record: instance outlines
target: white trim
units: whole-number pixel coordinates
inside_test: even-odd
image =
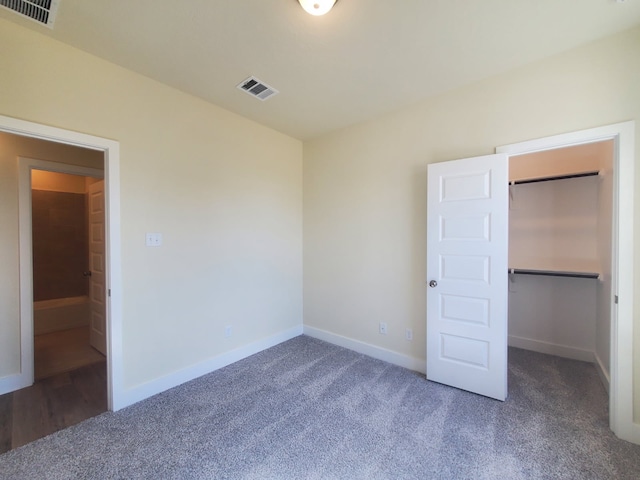
[[[34,380],[34,349],[33,338],[34,334],[33,315],[33,272],[32,249],[32,196],[31,173],[33,169],[62,173],[102,178],[104,174],[102,170],[23,157],[18,157],[18,197],[19,233],[19,256],[20,328],[20,342],[21,364],[19,377],[20,381],[15,384],[13,390],[24,388],[33,384]]]
[[[608,393],[610,393],[610,375],[606,370],[602,361],[598,355],[594,351],[594,362],[596,369],[605,388]]]
[[[521,337],[510,335],[508,337],[508,345],[512,347],[518,348],[561,357],[588,362],[595,363],[595,356],[594,352],[587,350],[564,345]]]
[[[120,213],[119,142],[4,116],[0,115],[0,131],[13,134],[92,149],[104,152],[105,203],[106,251],[106,286],[111,292],[107,306],[107,375],[108,409],[115,410],[122,408],[123,381],[122,364],[122,292],[121,269]],[[22,372],[26,365],[21,365]]]
[[[19,156],[18,159],[20,168],[28,168],[29,171],[34,170],[38,170],[76,175],[102,179],[104,176],[104,171],[100,169],[80,166],[53,161],[37,159]],[[29,194],[31,189],[29,188]]]
[[[303,334],[302,325],[299,325],[262,339],[237,348],[162,377],[147,382],[129,389],[123,393],[121,407],[125,407],[133,404],[177,386],[212,372],[255,354]]]
[[[24,376],[20,373],[0,378],[0,395],[6,394],[25,387],[31,384],[24,385]]]
[[[611,358],[609,402],[610,412],[610,427],[617,436],[625,440],[640,444],[640,425],[633,422],[633,339],[634,263],[634,181],[635,149],[634,144],[635,122],[630,121],[621,123],[504,146],[496,148],[496,152],[515,155],[613,139],[615,144],[614,169],[614,190],[612,292],[618,295],[619,302],[616,306],[612,301],[611,320]]]
[[[426,363],[425,359],[421,359],[403,354],[370,344],[306,325],[303,328],[304,334],[357,352],[405,368],[422,373],[426,373]]]

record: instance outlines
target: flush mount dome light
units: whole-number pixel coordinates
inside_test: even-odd
[[[338,0],[298,0],[303,9],[307,12],[312,15],[319,16],[328,13],[337,1]]]

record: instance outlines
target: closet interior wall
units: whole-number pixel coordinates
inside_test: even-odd
[[[509,274],[509,345],[546,353],[595,363],[606,389],[609,383],[612,276],[613,161],[614,141],[606,141],[510,157],[509,268],[541,271],[545,275]],[[554,271],[562,275],[573,272],[598,274],[598,279],[554,275]],[[586,172],[598,172],[598,175],[575,178],[552,179]],[[528,183],[517,181],[543,178],[547,180]]]

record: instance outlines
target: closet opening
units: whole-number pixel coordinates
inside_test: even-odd
[[[634,330],[633,326],[635,289],[634,264],[634,224],[635,168],[635,121],[619,123],[496,147],[496,153],[506,155],[506,160],[538,152],[562,152],[566,148],[574,147],[587,149],[589,145],[609,149],[608,144],[613,146],[611,169],[592,179],[598,179],[598,218],[594,221],[604,225],[608,219],[600,214],[601,210],[611,214],[610,237],[606,236],[606,228],[596,228],[598,238],[591,237],[591,243],[572,244],[583,252],[597,248],[597,254],[591,261],[593,267],[587,267],[591,273],[598,273],[599,279],[566,279],[584,282],[598,282],[589,288],[597,293],[589,300],[592,310],[596,308],[596,331],[591,325],[587,328],[595,335],[591,361],[602,364],[595,367],[602,372],[602,382],[609,385],[608,406],[610,429],[621,439],[640,444],[640,425],[634,417]],[[601,172],[599,166],[587,167],[588,161],[583,159],[579,164],[581,169]],[[564,350],[564,355],[581,350],[573,343],[565,346],[574,347],[568,352]],[[611,198],[611,209],[599,201]],[[566,308],[574,302],[567,301],[557,302]],[[560,268],[571,270],[575,265],[565,265]],[[513,294],[509,294],[516,309],[518,300],[513,299]],[[566,167],[571,162],[567,161],[559,164]],[[569,258],[573,260],[579,256],[575,253]],[[518,337],[516,330],[508,333]],[[526,275],[516,275],[521,280]],[[606,248],[607,239],[612,243]],[[525,248],[519,251],[526,255]],[[606,255],[611,255],[609,264]]]
[[[508,345],[513,347],[594,364],[605,390],[593,394],[606,401],[610,385],[612,311],[615,294],[613,283],[614,183],[615,141],[608,140],[510,156],[509,161],[509,279]],[[584,366],[568,362],[566,367],[581,370]],[[589,387],[598,390],[599,385],[594,384]]]

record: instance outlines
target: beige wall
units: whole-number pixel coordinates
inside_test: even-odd
[[[32,189],[37,190],[43,190],[55,192],[78,193],[85,194],[87,189],[87,177],[39,170],[33,170],[31,173],[31,181]],[[92,151],[84,149],[88,152]]]
[[[212,105],[0,19],[0,114],[120,141],[120,162],[123,304],[123,360],[125,387],[134,387],[301,324],[302,316],[302,146],[301,142]],[[0,284],[0,300],[4,310],[0,316],[0,376],[18,371],[17,212],[11,205],[1,205],[0,259],[4,271]],[[15,167],[1,167],[0,191],[17,198]],[[146,248],[145,232],[162,232],[163,247]],[[224,339],[224,326],[233,325],[233,337]]]
[[[426,271],[426,176],[429,163],[493,153],[497,146],[634,119],[640,125],[640,27],[624,33],[443,95],[374,120],[341,130],[304,144],[304,318],[307,325],[413,357],[425,359]],[[636,351],[640,353],[640,323],[635,313]],[[380,321],[388,322],[388,335],[380,335],[377,328]],[[639,368],[636,373],[636,407],[640,407]],[[407,326],[414,330],[414,340],[410,343],[403,338]],[[640,195],[636,195],[636,215],[640,215]],[[640,169],[636,169],[636,185],[640,184]],[[637,313],[640,299],[638,292],[635,302]],[[636,239],[640,240],[636,217]],[[635,271],[640,273],[639,255]]]

